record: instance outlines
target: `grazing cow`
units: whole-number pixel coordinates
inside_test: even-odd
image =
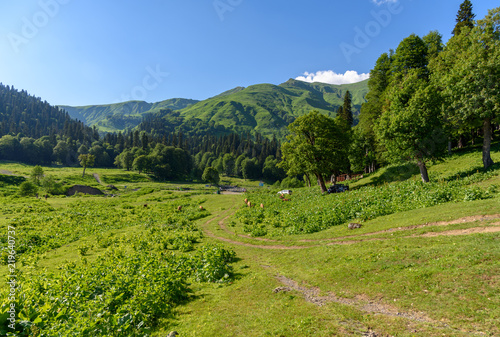
[[[247,205],[248,203],[248,199],[246,198],[245,197],[244,201]]]
[[[292,199],[282,198],[282,201],[289,201]]]
[[[178,206],[177,209],[179,211],[183,210],[182,209],[182,206]]]
[[[204,210],[203,206],[199,206],[200,210],[203,211]]]
[[[264,206],[261,202],[260,206],[263,210]]]
[[[247,207],[252,207],[252,204],[249,200],[247,204],[249,206]]]

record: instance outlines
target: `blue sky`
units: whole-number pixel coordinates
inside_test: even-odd
[[[422,36],[433,30],[438,30],[446,41],[450,37],[461,0],[353,0],[347,1],[327,0],[142,0],[22,0],[24,1],[0,1],[0,82],[23,89],[55,105],[80,105],[112,103],[134,99],[154,102],[175,97],[205,99],[235,87],[263,83],[281,84],[291,78],[339,83],[364,79],[382,52],[397,48],[402,39],[413,33]],[[483,18],[488,10],[498,6],[498,0],[472,0],[477,19]]]

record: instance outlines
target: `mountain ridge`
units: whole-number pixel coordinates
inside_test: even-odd
[[[173,98],[158,102],[150,103],[143,101],[130,101],[108,104],[80,106],[71,106],[63,105],[58,107],[67,111],[70,117],[81,121],[90,126],[95,126],[102,131],[107,131],[111,132],[134,128],[142,121],[144,116],[148,114],[152,114],[158,112],[163,109],[179,110],[200,101],[191,99],[177,98]]]
[[[318,82],[311,83],[292,79],[278,85],[266,83],[251,85],[247,87],[238,86],[213,97],[201,101],[176,98],[154,103],[149,103],[141,101],[133,101],[104,105],[92,105],[79,107],[59,106],[67,111],[71,117],[81,120],[88,125],[97,127],[102,131],[123,131],[135,128],[142,129],[140,125],[147,117],[157,114],[160,118],[155,122],[156,128],[150,131],[161,135],[167,130],[172,131],[171,115],[164,112],[168,110],[176,111],[176,127],[185,122],[190,125],[200,122],[204,125],[218,126],[229,132],[244,133],[248,132],[253,134],[257,132],[267,136],[277,135],[281,139],[286,133],[286,126],[298,117],[307,113],[312,110],[317,110],[332,117],[336,115],[338,107],[343,105],[344,93],[349,90],[352,96],[353,112],[356,119],[368,91],[367,80],[351,84],[334,85]],[[165,125],[160,126],[162,117]]]

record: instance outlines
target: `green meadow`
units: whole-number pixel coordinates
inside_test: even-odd
[[[0,273],[2,277],[0,317],[2,334],[12,336],[164,336],[175,330],[182,336],[494,336],[500,335],[500,264],[500,168],[498,164],[486,172],[482,169],[479,151],[464,151],[429,167],[431,183],[421,184],[418,170],[406,165],[387,167],[350,184],[351,191],[339,194],[321,195],[318,188],[294,189],[288,201],[281,200],[273,186],[259,187],[259,182],[223,177],[223,183],[247,187],[248,193],[215,193],[217,188],[198,182],[156,182],[146,175],[124,170],[89,168],[82,179],[81,168],[43,167],[45,176],[51,176],[64,187],[77,184],[100,188],[106,195],[48,195],[43,186],[39,186],[38,197],[19,195],[19,185],[30,178],[32,166],[9,162],[0,163],[0,218],[2,247]],[[10,303],[15,303],[16,313],[15,333],[8,328]],[[11,288],[7,280],[16,275],[15,301],[10,301]],[[9,229],[14,239],[15,256],[9,254]],[[350,230],[347,225],[352,222],[361,224],[361,228]],[[500,161],[499,151],[493,151],[493,161]],[[244,199],[253,203],[249,208]]]

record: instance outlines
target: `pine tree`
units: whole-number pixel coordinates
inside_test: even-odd
[[[353,117],[352,108],[352,97],[349,91],[346,91],[344,98],[344,101],[341,115],[343,119],[347,122],[350,127],[352,127],[354,121]]]
[[[455,36],[460,34],[463,27],[467,27],[471,29],[473,28],[475,15],[472,11],[472,4],[469,0],[465,0],[460,6],[460,8],[458,12],[456,22],[457,22],[455,27],[452,33]]]

